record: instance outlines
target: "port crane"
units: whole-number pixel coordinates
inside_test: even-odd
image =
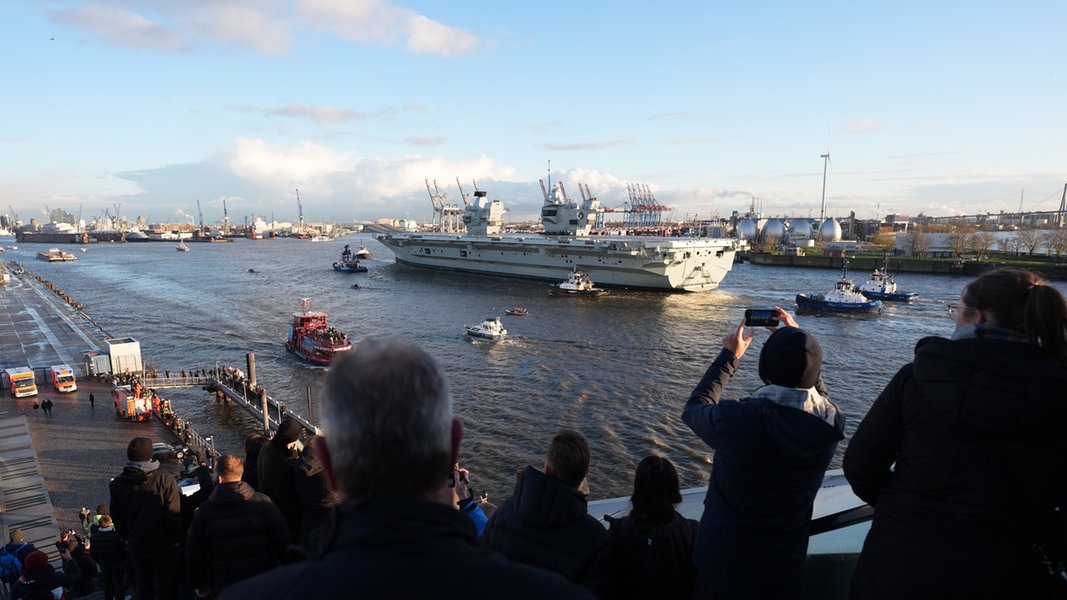
[[[224,213],[223,222],[225,230],[228,232],[229,228],[229,218],[228,211],[225,198],[223,198]]]
[[[427,190],[433,206],[434,214],[432,225],[438,230],[443,232],[450,233],[455,232],[459,230],[460,217],[461,211],[457,205],[448,203],[446,194],[440,191],[435,179],[431,190],[429,179],[425,180]]]
[[[206,236],[207,233],[205,229],[204,217],[199,199],[197,199],[198,212],[199,216],[199,223],[201,236]]]

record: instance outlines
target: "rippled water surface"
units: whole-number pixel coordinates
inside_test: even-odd
[[[5,260],[23,260],[27,268],[64,288],[108,334],[138,338],[146,361],[161,371],[212,367],[217,363],[244,367],[247,352],[255,355],[259,382],[296,412],[307,413],[308,388],[314,400],[326,370],[309,366],[285,351],[283,343],[291,316],[304,296],[354,339],[401,334],[425,347],[449,373],[457,413],[467,428],[460,459],[494,500],[510,495],[514,471],[530,463],[540,466],[548,439],[561,427],[577,428],[589,438],[594,453],[589,489],[593,498],[628,496],[636,462],[651,452],[663,453],[676,463],[687,487],[705,484],[712,453],[681,423],[680,414],[688,395],[746,309],[778,305],[794,311],[794,294],[828,292],[839,275],[838,271],[736,265],[718,291],[690,294],[615,291],[595,300],[549,297],[546,282],[421,270],[394,264],[391,252],[372,238],[349,236],[329,243],[286,239],[191,245],[191,252],[176,252],[171,242],[89,246],[76,263],[52,264],[32,260],[40,246],[29,244],[5,253]],[[955,302],[967,278],[904,274],[897,277],[900,288],[921,293],[919,302],[887,305],[881,315],[857,316],[800,313],[797,321],[819,338],[824,354],[824,374],[832,399],[848,414],[850,433],[896,370],[910,359],[915,341],[926,335],[949,335],[954,325],[947,306]],[[202,435],[215,435],[220,450],[242,453],[241,441],[258,423],[238,408],[215,403],[200,391],[167,393]],[[341,274],[330,269],[344,245],[362,241],[374,252],[367,274]],[[491,315],[502,315],[510,337],[496,344],[466,339],[462,326]],[[737,397],[759,386],[756,368],[760,340],[769,335],[762,329],[726,392]],[[531,316],[503,316],[505,307],[526,306]],[[868,274],[852,273],[858,283]]]

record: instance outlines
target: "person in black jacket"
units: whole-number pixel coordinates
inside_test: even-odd
[[[452,415],[452,402],[443,370],[423,349],[399,338],[367,339],[335,361],[328,374],[320,411],[325,432],[315,446],[329,480],[341,499],[324,526],[326,543],[311,559],[284,566],[225,588],[222,598],[267,600],[337,598],[431,598],[435,600],[591,598],[590,593],[553,573],[509,561],[502,555],[479,544],[472,521],[458,510],[447,483],[456,464],[463,428]]]
[[[114,528],[111,516],[103,515],[99,518],[97,531],[90,537],[90,555],[100,568],[102,585],[105,600],[122,600],[125,596],[125,581],[127,561],[127,553],[125,543]]]
[[[964,288],[957,310],[956,327],[951,339],[932,337],[918,341],[913,361],[900,369],[872,405],[850,441],[844,459],[844,472],[856,494],[875,508],[875,515],[853,576],[851,594],[855,598],[1027,598],[1064,597],[1067,592],[1048,589],[1053,580],[1042,567],[1035,543],[1067,550],[1067,522],[1062,509],[1067,496],[1067,306],[1061,293],[1026,270],[1000,269],[982,275]]]
[[[216,469],[219,484],[208,499],[197,508],[188,532],[185,551],[186,569],[189,580],[198,597],[216,597],[226,586],[279,566],[290,538],[288,525],[277,506],[264,494],[257,492],[248,484],[242,481],[243,465],[242,458],[225,454],[217,460]]]
[[[290,418],[285,418],[280,423],[272,439],[261,448],[257,461],[259,485],[258,490],[271,498],[284,515],[289,526],[292,539],[296,540],[300,538],[301,516],[300,504],[295,485],[295,466],[301,447],[300,436],[303,428],[298,422]]]
[[[843,438],[845,417],[829,399],[821,374],[823,356],[817,340],[799,328],[790,313],[776,306],[778,325],[764,344],[759,357],[759,375],[765,384],[741,400],[725,400],[720,397],[756,334],[745,331],[745,321],[723,339],[723,347],[690,396],[682,414],[683,420],[701,439],[716,451],[694,550],[694,562],[704,587],[717,598],[746,598],[799,597],[814,501],[839,440]]]
[[[58,572],[52,567],[46,554],[39,550],[34,550],[26,558],[21,575],[12,587],[12,600],[30,599],[44,596],[55,597],[57,593],[62,594],[64,586],[77,586],[81,579],[81,575],[77,563],[71,556],[68,550],[61,550],[60,554],[63,564],[63,572]]]
[[[145,437],[135,437],[129,444],[127,450],[128,461],[124,469],[110,484],[110,507],[117,531],[127,543],[136,584],[136,600],[149,600],[157,596],[161,600],[174,600],[177,596],[177,580],[181,557],[180,551],[181,535],[180,494],[175,477],[161,468],[158,461],[152,458],[152,440]]]
[[[609,534],[611,538],[614,564],[614,597],[629,600],[647,599],[680,600],[692,597],[696,573],[692,560],[692,551],[697,529],[697,521],[683,517],[674,508],[681,500],[679,476],[673,464],[666,458],[654,455],[644,458],[638,465],[635,473],[630,514],[621,518],[610,519]]]
[[[510,559],[557,572],[571,581],[584,586],[601,598],[609,596],[612,584],[610,539],[603,525],[587,512],[587,497],[581,490],[588,473],[591,454],[584,436],[575,431],[563,430],[554,436],[547,450],[543,473],[530,465],[518,474],[513,495],[502,503],[488,520],[481,538],[488,546],[501,552]]]
[[[301,452],[295,466],[295,487],[300,504],[301,516],[301,536],[297,542],[306,548],[314,548],[320,543],[316,532],[326,521],[331,508],[337,503],[338,497],[336,492],[329,487],[323,464],[318,458],[315,448],[317,436],[312,436]]]

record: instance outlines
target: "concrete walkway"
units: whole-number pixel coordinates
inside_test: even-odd
[[[93,511],[98,504],[109,502],[109,480],[120,473],[126,461],[125,448],[132,437],[143,436],[170,443],[177,439],[159,422],[131,423],[118,418],[115,413],[109,384],[79,376],[77,392],[58,393],[45,382],[38,381],[39,396],[15,399],[5,389],[0,400],[0,544],[7,541],[11,528],[22,527],[27,539],[56,556],[53,543],[62,529],[82,530],[78,514],[83,506]],[[0,367],[28,366],[39,370],[56,363],[67,363],[83,375],[82,352],[105,349],[104,338],[109,337],[27,272],[0,288]],[[50,397],[55,404],[50,417],[32,409],[35,400],[39,402]],[[177,473],[182,466],[175,461],[164,466]],[[94,395],[95,407],[90,405],[89,394]]]

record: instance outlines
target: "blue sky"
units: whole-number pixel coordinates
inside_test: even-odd
[[[224,198],[232,223],[256,215],[296,221],[298,190],[308,220],[430,219],[431,207],[424,181],[433,179],[458,204],[457,176],[470,194],[473,180],[511,209],[514,220],[537,215],[547,164],[575,197],[579,181],[611,208],[624,206],[627,182],[646,184],[677,218],[732,214],[757,202],[767,216],[819,216],[825,153],[830,152],[825,213],[873,218],[889,213],[941,215],[1058,208],[1067,174],[1067,49],[1061,37],[1067,2],[916,2],[556,2],[269,0],[26,0],[0,5],[0,26],[5,48],[0,139],[0,209],[27,220],[59,207],[89,220],[107,211],[159,221],[191,221],[200,202],[206,221],[221,220]]]

